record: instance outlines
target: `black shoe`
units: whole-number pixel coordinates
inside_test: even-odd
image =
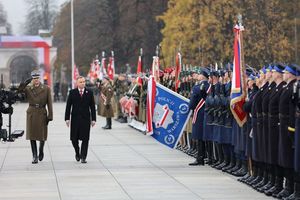
[[[278,194],[276,197],[279,199],[283,199],[288,197],[293,194],[293,191],[289,188],[286,187],[279,193]]]
[[[40,152],[38,158],[39,161],[42,161],[44,157],[44,152]]]
[[[191,163],[188,164],[191,166],[204,165],[204,160],[196,160],[195,162]]]
[[[85,163],[83,164],[87,163],[86,158],[82,158],[81,161],[81,163]]]
[[[101,128],[103,129],[107,130],[105,129],[111,129],[111,126],[105,126]]]
[[[127,118],[123,117],[124,118],[120,118],[118,121],[118,122],[123,123],[127,123]]]
[[[76,154],[75,157],[76,161],[79,162],[80,160],[80,154]]]
[[[34,156],[32,162],[32,164],[37,164],[38,162],[38,157],[36,156]]]

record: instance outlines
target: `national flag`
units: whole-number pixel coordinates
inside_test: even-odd
[[[153,56],[152,70],[152,74],[154,77],[155,81],[159,81],[159,77],[160,71],[159,69],[160,65],[159,56]]]
[[[142,51],[141,49],[141,54],[138,59],[137,74],[137,82],[139,86],[142,86],[143,82],[142,81],[141,74],[142,76]]]
[[[72,88],[73,88],[77,87],[76,83],[78,75],[79,76],[80,76],[79,73],[79,71],[75,63],[74,67],[74,71],[73,78]]]
[[[247,114],[244,112],[242,108],[245,102],[246,94],[246,84],[244,78],[245,71],[243,65],[244,65],[243,60],[243,55],[242,36],[242,32],[244,29],[242,26],[236,25],[234,29],[235,36],[234,41],[234,52],[233,69],[232,78],[231,99],[231,110],[233,115],[240,127],[245,123],[247,118]]]
[[[176,56],[176,61],[175,76],[175,92],[177,92],[180,82],[180,78],[179,76],[181,72],[182,68],[182,59],[181,54],[179,51]]]
[[[109,63],[107,69],[108,75],[111,80],[115,79],[114,78],[115,70],[114,55],[114,53],[112,50],[111,55],[111,57],[109,59]]]
[[[106,68],[106,62],[105,53],[103,50],[102,55],[102,56],[100,68],[98,75],[98,78],[101,80],[104,78],[102,77],[107,75]]]
[[[150,76],[148,80],[147,93],[146,113],[146,134],[148,135],[152,135],[153,133],[153,128],[152,121],[154,109],[155,100],[156,92],[156,84],[154,76]]]

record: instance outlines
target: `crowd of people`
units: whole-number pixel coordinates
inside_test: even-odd
[[[257,71],[252,68],[248,67],[245,74],[247,95],[242,109],[247,115],[247,119],[241,127],[231,112],[231,90],[232,68],[229,64],[226,68],[215,70],[208,68],[196,68],[180,71],[180,84],[176,85],[174,68],[168,68],[161,72],[158,82],[163,85],[189,99],[190,103],[189,108],[193,113],[176,148],[195,158],[195,162],[188,164],[191,166],[208,165],[218,170],[240,177],[238,180],[269,196],[288,200],[300,198],[300,145],[298,129],[300,118],[300,85],[298,81],[300,77],[300,66],[293,64],[288,66],[278,63],[269,65]],[[106,77],[92,85],[85,85],[84,77],[77,78],[78,88],[70,91],[67,100],[66,113],[65,118],[67,126],[71,126],[71,139],[75,152],[75,159],[86,163],[90,126],[94,126],[96,122],[95,112],[106,118],[106,124],[102,129],[112,129],[112,117],[121,123],[127,123],[129,118],[146,124],[147,76],[119,74],[113,81]],[[39,109],[44,110],[48,104],[48,115],[40,124],[48,124],[52,119],[52,103],[47,92],[49,88],[33,81],[32,85],[26,88],[25,93],[29,101],[29,110],[39,114]],[[33,163],[43,160],[43,147],[47,137],[47,129],[41,127],[42,136],[36,137],[33,133],[37,130],[32,128],[32,116],[39,117],[27,112],[28,116],[27,121],[27,137],[31,142],[33,157]],[[78,127],[78,123],[70,121],[70,115],[80,117],[80,121],[86,121],[84,127],[83,134]],[[41,141],[39,154],[38,156],[35,140]],[[31,97],[38,96],[43,94],[42,101],[35,97],[31,101]],[[78,140],[82,140],[81,152],[79,151]],[[95,96],[89,99],[83,95]],[[85,110],[81,104],[86,104]],[[32,77],[35,81],[35,76],[33,72]]]

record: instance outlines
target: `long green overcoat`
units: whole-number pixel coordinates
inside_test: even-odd
[[[32,86],[34,85],[28,85],[24,90],[29,106],[27,110],[26,127],[26,139],[29,140],[47,141],[48,131],[48,122],[53,120],[53,114],[52,99],[51,92],[50,88],[46,85],[41,84],[37,87]],[[47,104],[47,108],[46,110],[46,106]]]
[[[100,109],[98,109],[98,115],[108,118],[110,118],[114,117],[114,113],[112,104],[112,100],[114,93],[113,88],[110,83],[108,83],[106,84],[101,86],[100,89],[100,95],[99,99],[100,103]]]

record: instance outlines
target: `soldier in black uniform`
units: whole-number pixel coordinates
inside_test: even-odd
[[[258,91],[258,88],[256,84],[256,80],[257,78],[253,72],[248,78],[247,84],[248,88],[248,93],[245,104],[243,105],[243,109],[247,114],[247,121],[243,128],[246,136],[246,151],[245,153],[247,158],[252,158],[252,123],[253,115],[254,117],[256,113],[252,110],[252,107],[255,96]],[[250,170],[248,170],[247,174],[243,177],[239,179],[238,180],[238,181],[245,182],[251,177]]]
[[[265,166],[264,167],[264,177],[261,182],[261,183],[256,186],[256,189],[261,192],[266,192],[272,188],[275,184],[275,177],[276,179],[275,170],[275,164],[277,160],[277,156],[278,138],[279,126],[278,128],[279,118],[278,113],[279,105],[278,105],[280,93],[285,82],[283,82],[282,75],[284,68],[283,64],[274,64],[272,71],[272,80],[269,82],[272,82],[265,94],[263,98],[263,118],[264,122],[263,126],[263,133],[265,138],[263,143],[264,161]],[[273,156],[273,162],[271,162],[271,156]],[[265,118],[267,114],[267,119]]]
[[[296,118],[295,123],[295,128],[290,126],[289,129],[290,130],[292,135],[291,136],[294,140],[294,147],[295,152],[294,159],[294,193],[284,200],[300,200],[300,83],[299,78],[298,80],[294,85],[294,102],[297,108],[296,107],[295,118]],[[300,74],[300,66],[296,65],[297,69],[298,75]]]
[[[214,127],[214,123],[213,125],[215,115],[214,112],[216,108],[215,105],[215,100],[216,86],[218,82],[218,79],[217,72],[211,69],[209,75],[209,81],[211,85],[211,88],[209,93],[208,94],[206,103],[205,108],[205,121],[203,139],[205,141],[207,154],[208,160],[208,164],[211,165],[216,163],[216,162],[213,156],[213,145]]]
[[[271,195],[278,198],[283,198],[287,197],[293,193],[293,174],[294,162],[293,164],[294,159],[293,144],[291,139],[289,136],[289,132],[288,127],[290,123],[290,119],[293,118],[293,110],[295,110],[295,107],[293,107],[292,97],[293,95],[293,86],[296,81],[296,76],[297,74],[296,67],[292,65],[289,65],[285,67],[283,79],[287,82],[280,96],[279,107],[279,119],[280,123],[279,132],[278,165],[283,168],[284,174],[285,179],[286,177],[285,185],[284,189],[283,189],[278,193],[278,189]]]
[[[198,152],[197,157],[195,162],[188,164],[193,166],[196,165],[204,165],[205,149],[205,144],[203,140],[203,135],[204,127],[203,129],[204,119],[204,112],[206,96],[210,89],[210,85],[208,82],[208,72],[204,69],[202,69],[199,78],[200,83],[195,85],[192,89],[189,107],[193,111],[192,128],[192,138],[197,141],[197,148]]]
[[[254,115],[252,119],[252,157],[253,161],[254,175],[250,180],[246,181],[246,183],[252,186],[256,185],[257,184],[262,180],[263,174],[262,163],[261,165],[262,159],[260,146],[262,131],[262,124],[263,120],[262,113],[262,96],[264,92],[265,91],[266,91],[268,87],[268,83],[266,78],[266,74],[267,72],[265,67],[260,70],[260,86],[259,90],[255,96],[252,106],[252,112],[254,112]]]
[[[261,158],[260,162],[261,162],[262,177],[261,181],[254,185],[252,185],[254,189],[258,190],[262,188],[268,183],[269,179],[270,166],[267,164],[267,160],[268,154],[267,156],[268,144],[268,139],[267,141],[269,127],[268,126],[268,122],[269,114],[268,116],[269,108],[269,104],[270,94],[274,91],[272,90],[276,90],[276,84],[273,79],[272,76],[273,71],[272,73],[273,68],[271,64],[270,64],[266,70],[267,71],[266,76],[266,81],[268,82],[268,86],[264,91],[262,95],[262,106],[261,104],[262,112],[262,122],[261,126],[259,123],[260,130],[259,131],[260,136],[259,137],[260,142],[259,143],[259,151]]]

